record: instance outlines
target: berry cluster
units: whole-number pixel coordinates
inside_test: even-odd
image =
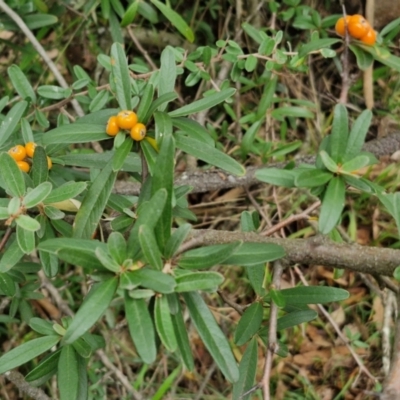
[[[121,129],[130,131],[130,135],[133,140],[137,141],[141,141],[146,135],[146,126],[138,121],[138,118],[135,112],[128,110],[124,110],[119,112],[116,116],[111,116],[108,120],[106,128],[106,133],[110,136],[116,136]]]
[[[16,162],[20,170],[27,173],[30,171],[31,165],[31,160],[33,157],[35,151],[36,143],[32,142],[29,142],[25,144],[25,146],[21,145],[17,145],[11,148],[8,152],[10,155]],[[47,156],[48,169],[52,169],[52,162],[51,158]]]
[[[336,33],[341,36],[345,36],[346,29],[347,27],[348,34],[353,38],[359,40],[365,44],[370,45],[374,45],[376,41],[376,32],[369,23],[362,15],[357,14],[350,16],[346,16],[346,18],[340,17],[336,23],[335,28]]]

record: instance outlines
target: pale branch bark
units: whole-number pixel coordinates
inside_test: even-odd
[[[253,232],[236,232],[212,230],[194,230],[189,234],[188,239],[199,238],[198,246],[231,243],[237,241],[263,243],[272,243],[277,244],[283,247],[286,253],[284,260],[290,265],[292,264],[321,265],[338,268],[345,268],[362,273],[392,276],[394,270],[400,263],[400,250],[391,249],[366,246],[362,246],[357,244],[337,243],[324,236],[319,235],[305,239],[288,239],[269,237],[265,237]]]
[[[51,400],[41,389],[33,387],[29,383],[25,381],[24,376],[20,373],[16,371],[9,371],[4,374],[7,379],[11,382],[22,392],[28,396],[32,399],[39,400]]]
[[[275,167],[280,168],[284,167],[286,163],[273,163],[257,167],[247,167],[245,175],[238,177],[217,169],[207,171],[185,172],[178,176],[175,181],[175,185],[189,185],[193,187],[192,193],[199,193],[216,190],[245,186],[249,186],[260,183],[255,176],[255,172],[260,169],[268,167]],[[389,156],[400,149],[400,132],[395,132],[385,137],[370,141],[364,145],[363,150],[370,152],[378,158],[384,156]],[[141,186],[140,183],[127,181],[118,181],[114,188],[114,193],[126,195],[139,195]],[[296,159],[296,164],[313,164],[315,161],[315,156],[304,156]]]

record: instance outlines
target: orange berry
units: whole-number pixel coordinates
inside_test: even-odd
[[[47,163],[49,171],[51,169],[53,164],[52,165],[52,161],[50,157],[48,155],[47,158]]]
[[[24,172],[28,173],[30,169],[30,165],[25,161],[16,161],[17,164],[20,170]]]
[[[25,159],[26,155],[26,151],[24,146],[20,145],[15,145],[17,146],[12,147],[8,152],[15,161],[21,161]]]
[[[146,135],[147,130],[145,125],[141,123],[138,123],[131,129],[130,134],[131,138],[136,141],[141,141]]]
[[[376,41],[376,35],[377,37],[376,31],[371,28],[366,35],[360,38],[360,41],[368,45],[374,45]]]
[[[352,16],[351,16],[348,22],[348,31],[350,35],[351,36],[356,39],[360,39],[362,37],[366,35],[371,28],[370,24],[368,22],[362,15],[357,14]]]
[[[37,144],[33,142],[29,142],[25,144],[26,155],[31,158],[33,158],[34,152],[37,145]]]
[[[345,21],[344,17],[340,17],[336,23],[335,28],[336,33],[341,36],[345,36],[345,31],[346,29],[345,25]],[[346,18],[347,30],[349,24],[350,16],[347,15]]]
[[[117,115],[117,121],[119,128],[124,129],[130,129],[134,127],[137,124],[138,120],[136,113],[132,111],[128,110],[122,110],[124,111],[120,111]]]
[[[106,133],[110,136],[115,136],[118,134],[119,130],[119,126],[117,120],[117,116],[111,116],[108,120],[106,128]]]

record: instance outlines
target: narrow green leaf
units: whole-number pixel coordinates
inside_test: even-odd
[[[49,350],[59,342],[60,337],[55,335],[53,336],[47,336],[31,340],[22,344],[15,348],[9,351],[0,357],[0,374],[15,368],[33,359],[43,353]]]
[[[174,92],[177,73],[174,50],[170,46],[166,46],[166,48],[162,51],[161,56],[161,62],[159,79],[158,88],[158,97],[169,93]],[[158,109],[160,111],[165,111],[167,104],[165,103],[160,105]]]
[[[98,247],[95,252],[96,256],[102,265],[107,269],[112,272],[113,272],[117,273],[121,271],[121,267],[104,249],[100,247]]]
[[[113,156],[113,163],[112,167],[114,172],[121,170],[124,164],[126,159],[132,148],[133,144],[131,137],[127,136],[122,144],[122,145],[117,148]]]
[[[27,101],[19,101],[9,110],[7,114],[4,118],[0,126],[0,147],[2,147],[7,141],[13,133],[16,127],[24,114],[28,104]],[[2,161],[1,163],[2,167],[3,165]]]
[[[6,186],[5,188],[12,196],[17,197],[22,197],[25,193],[26,188],[24,179],[23,174],[17,165],[14,159],[7,153],[0,153],[0,166],[1,164],[0,173],[0,177]]]
[[[367,166],[370,165],[370,159],[371,158],[366,155],[360,155],[353,158],[346,162],[341,166],[341,170],[349,173],[353,173],[358,170]]]
[[[102,90],[97,93],[97,94],[93,99],[90,104],[89,107],[90,112],[95,112],[101,110],[107,103],[109,99],[109,92],[106,90]]]
[[[35,331],[42,335],[54,335],[55,333],[54,329],[53,328],[53,323],[49,322],[40,318],[34,317],[29,320],[29,326]]]
[[[24,253],[29,254],[35,249],[35,235],[34,231],[28,230],[26,230],[19,225],[17,225],[16,233],[18,243],[20,248]]]
[[[172,258],[189,233],[192,227],[192,225],[187,223],[182,225],[177,229],[173,232],[168,241],[166,244],[164,254],[166,259],[168,259]]]
[[[23,199],[22,204],[27,208],[31,208],[37,205],[42,202],[47,198],[50,193],[52,189],[52,184],[49,182],[43,182],[27,193],[25,197]]]
[[[352,126],[348,140],[344,156],[344,160],[349,160],[358,155],[362,151],[362,147],[365,141],[365,138],[372,120],[372,112],[369,110],[364,110],[358,117]]]
[[[232,158],[226,154],[219,150],[213,147],[207,146],[202,142],[198,140],[183,135],[177,134],[175,136],[176,142],[176,146],[185,152],[208,163],[224,170],[235,175],[240,176],[244,175],[245,171],[244,167]]]
[[[122,46],[120,43],[114,43],[111,48],[111,67],[112,73],[109,79],[112,79],[116,89],[116,97],[119,104],[122,110],[132,110],[131,97],[131,85],[128,66],[126,56]]]
[[[307,169],[302,172],[296,176],[295,181],[295,185],[298,187],[317,187],[325,184],[333,177],[332,173],[328,172],[318,169]]]
[[[161,2],[157,0],[150,0],[152,4],[154,4],[169,21],[191,44],[194,40],[195,36],[192,30],[181,16],[171,8]]]
[[[364,71],[369,68],[372,64],[374,60],[374,57],[370,54],[365,51],[360,47],[356,45],[350,45],[349,47],[353,53],[356,57],[357,62],[357,66],[362,70]]]
[[[325,38],[323,39],[319,39],[313,40],[310,42],[301,46],[301,48],[299,52],[299,57],[303,57],[309,53],[329,47],[336,43],[340,42],[341,39],[335,39]]]
[[[50,354],[46,357],[35,367],[24,377],[27,382],[32,382],[44,377],[48,376],[49,378],[57,372],[58,361],[61,353],[61,349],[57,349],[55,352]]]
[[[294,171],[290,170],[286,170],[277,168],[264,168],[256,171],[255,174],[256,178],[261,181],[271,184],[284,187],[291,188],[295,186],[295,175]]]
[[[125,313],[131,337],[138,353],[144,363],[149,364],[153,363],[155,361],[157,353],[155,339],[155,330],[153,322],[146,303],[143,299],[132,299],[125,291]]]
[[[232,400],[249,400],[251,395],[251,394],[244,396],[242,395],[253,387],[256,375],[257,369],[258,352],[257,339],[253,338],[247,346],[245,351],[239,364],[239,377],[238,381],[234,383],[233,388],[232,396]]]
[[[318,317],[318,313],[313,310],[299,310],[287,314],[277,320],[277,329],[278,331],[286,329],[295,326],[299,325],[302,323],[312,321]],[[285,300],[286,298],[284,294]],[[309,304],[311,303],[306,303]]]
[[[106,166],[98,175],[91,185],[82,202],[80,209],[76,215],[73,232],[73,236],[76,238],[91,238],[96,229],[113,188],[117,173],[112,170],[112,160]]]
[[[286,118],[288,117],[301,118],[314,118],[314,113],[302,107],[294,106],[289,106],[285,107],[280,107],[275,109],[271,112],[271,116],[275,119],[282,121]]]
[[[332,130],[330,136],[330,149],[329,154],[332,159],[337,163],[342,161],[344,154],[345,156],[348,140],[348,115],[346,107],[342,104],[337,104],[334,109],[334,114],[333,119]]]
[[[58,367],[57,380],[60,398],[60,400],[76,400],[77,396],[79,381],[78,366],[78,362],[76,353],[72,345],[67,345],[62,348],[58,363]]]
[[[169,113],[170,117],[180,117],[185,116],[203,111],[213,107],[223,102],[234,95],[237,89],[231,88],[227,88],[229,89],[224,89],[220,91],[210,95],[204,98],[182,107]]]
[[[78,354],[77,356],[78,362],[78,391],[76,400],[87,400],[88,398],[88,384],[87,367],[87,363],[85,359]]]
[[[291,304],[293,305],[316,304],[320,304],[339,301],[347,299],[349,296],[349,292],[343,289],[331,287],[323,286],[300,286],[295,288],[283,289],[280,291],[285,299],[287,305]]]
[[[337,163],[332,159],[326,151],[323,150],[319,152],[319,156],[320,156],[322,162],[326,168],[330,171],[334,173],[338,173],[339,169],[339,167]]]
[[[249,267],[263,263],[276,260],[285,256],[285,251],[281,246],[271,243],[256,243],[248,242],[243,244],[239,248],[235,250],[233,254],[223,261],[222,264],[229,265],[234,265],[245,266]]]
[[[155,170],[152,181],[152,194],[156,193],[159,189],[165,189],[167,192],[167,197],[165,206],[156,227],[155,234],[161,253],[164,251],[166,243],[170,237],[171,233],[172,219],[172,202],[175,161],[175,144],[172,135],[168,135],[162,141],[160,151],[158,155],[155,167]]]
[[[154,395],[151,399],[152,400],[160,400],[165,399],[164,394],[170,389],[171,389],[174,383],[178,376],[181,372],[182,367],[180,365],[174,369],[165,379],[160,386]]]
[[[155,324],[157,332],[163,344],[168,351],[174,352],[177,348],[177,342],[169,308],[168,301],[166,296],[162,296],[160,297],[156,297],[155,301],[154,316]]]
[[[34,232],[40,229],[40,224],[38,221],[27,215],[21,214],[15,220],[18,226],[19,226],[28,231],[30,231]]]
[[[155,270],[148,268],[142,268],[135,271],[129,271],[123,274],[125,278],[122,285],[122,279],[120,287],[126,289],[132,289],[138,286],[154,290],[156,292],[166,294],[173,293],[176,286],[175,280],[172,276],[165,273],[161,271]]]
[[[162,256],[153,231],[152,229],[145,225],[141,225],[139,229],[139,239],[142,250],[145,257],[151,266],[157,270],[162,271],[163,265]]]
[[[24,253],[21,249],[18,243],[17,239],[14,239],[6,249],[2,256],[0,260],[0,272],[3,273],[8,271],[19,262],[24,255]]]
[[[175,292],[185,292],[201,290],[213,290],[213,291],[217,290],[224,280],[223,275],[213,271],[208,271],[206,272],[193,272],[176,277],[176,283]]]
[[[252,338],[259,329],[261,325],[263,317],[263,308],[262,303],[256,302],[246,309],[241,318],[236,329],[234,339],[235,343],[239,346],[244,344]]]
[[[182,294],[194,325],[205,345],[219,368],[229,382],[236,382],[239,378],[239,371],[234,357],[226,337],[218,325],[203,299],[197,292],[187,292]]]
[[[110,254],[114,259],[117,263],[122,264],[127,257],[127,249],[126,242],[124,237],[121,233],[117,232],[112,232],[108,238],[107,244],[108,250]]]
[[[188,269],[206,269],[219,264],[223,262],[231,256],[242,244],[241,242],[233,242],[235,243],[216,245],[206,246],[196,249],[190,250],[186,252],[181,256],[177,262],[180,267]]]
[[[146,115],[143,120],[147,122],[150,118],[155,112],[156,110],[159,111],[163,111],[167,107],[168,103],[176,99],[178,96],[176,92],[169,92],[162,95],[161,95],[151,103],[151,104],[147,111]]]
[[[149,119],[151,115],[149,115],[149,110],[153,101],[155,87],[149,82],[148,82],[145,87],[138,107],[137,112],[138,120],[145,124],[148,122],[148,117]]]
[[[26,76],[22,71],[19,66],[14,64],[7,69],[8,75],[15,89],[20,96],[25,100],[29,100],[35,103],[36,101],[36,95],[29,81]]]
[[[98,284],[94,285],[73,319],[66,332],[63,340],[65,344],[70,344],[80,337],[92,327],[100,318],[109,305],[113,297],[118,285],[118,280],[115,278],[110,278]]]
[[[49,173],[48,166],[47,156],[45,150],[42,146],[36,146],[33,158],[33,164],[31,174],[33,182],[35,186],[39,185],[42,183],[47,181]]]
[[[191,372],[194,368],[194,361],[188,335],[188,331],[185,324],[179,302],[177,298],[178,309],[176,313],[171,315],[173,325],[179,351],[183,362],[186,368]]]
[[[41,97],[54,100],[61,100],[69,97],[72,93],[72,89],[68,88],[64,88],[59,86],[53,85],[42,85],[37,88],[37,92]]]
[[[92,349],[90,345],[84,340],[84,336],[78,339],[71,344],[77,353],[77,356],[79,356],[86,359],[90,357],[92,353]]]
[[[75,197],[85,190],[87,186],[87,182],[75,182],[71,181],[65,183],[57,188],[53,189],[51,193],[46,198],[44,201],[45,204],[49,204],[54,203],[61,202]]]
[[[15,283],[13,279],[9,274],[0,272],[0,289],[2,293],[6,296],[7,296],[11,297],[15,295],[16,291]]]
[[[137,13],[139,4],[139,0],[135,0],[126,10],[124,15],[120,23],[121,27],[125,27],[128,25],[132,23]]]
[[[213,139],[207,130],[200,124],[196,121],[185,117],[179,118],[172,118],[172,124],[187,135],[211,147],[215,147],[215,143]]]
[[[43,137],[42,141],[44,145],[55,144],[70,144],[85,143],[109,139],[111,138],[106,133],[106,125],[83,123],[78,122],[73,124],[63,125],[47,132]]]
[[[320,214],[319,221],[319,229],[321,233],[326,234],[330,232],[337,224],[342,213],[345,203],[345,184],[343,178],[340,176],[334,176],[330,181],[327,188],[323,198]]]

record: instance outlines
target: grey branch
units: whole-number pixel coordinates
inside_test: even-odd
[[[41,389],[33,387],[29,383],[25,381],[24,376],[20,373],[16,371],[10,371],[5,373],[5,377],[16,386],[19,390],[27,395],[31,398],[37,400],[51,400]]]

